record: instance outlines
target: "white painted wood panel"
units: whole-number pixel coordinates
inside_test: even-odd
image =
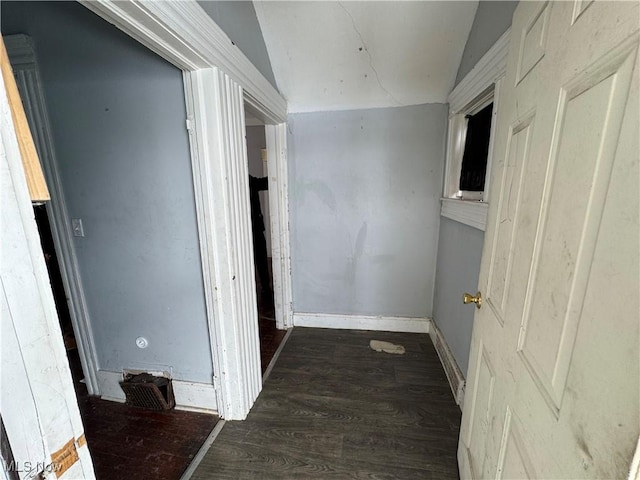
[[[578,2],[521,2],[514,17],[511,46],[497,126],[493,179],[479,288],[484,294],[484,304],[475,317],[467,397],[464,407],[458,456],[462,478],[626,478],[640,431],[640,372],[637,360],[640,355],[640,307],[637,293],[640,289],[640,206],[638,63],[640,20],[638,3]]]
[[[507,59],[511,37],[511,29],[509,28],[483,56],[472,69],[449,94],[448,100],[450,111],[453,115],[458,112],[471,103],[477,97],[498,81],[506,73]]]
[[[308,313],[295,313],[293,316],[294,325],[300,327],[328,328],[397,332],[420,333],[429,333],[430,330],[431,320],[427,318],[376,316],[345,315]]]
[[[515,227],[519,222],[521,200],[520,195],[526,176],[531,135],[535,118],[533,112],[530,112],[510,127],[507,149],[507,159],[503,170],[497,209],[499,221],[493,233],[494,237],[485,296],[487,306],[493,310],[497,320],[504,325],[505,308],[508,297],[514,256],[512,255],[517,241],[517,237]],[[504,188],[513,183],[517,185],[517,189]]]
[[[6,426],[8,434],[12,435],[10,440],[14,457],[22,461],[45,462],[49,454],[46,444],[42,440],[43,434],[38,418],[38,409],[28,378],[14,326],[15,320],[11,314],[4,289],[2,284],[2,304],[1,341],[0,360],[2,364],[0,383],[11,388],[1,388],[0,393],[0,405],[2,409],[3,420]],[[13,411],[13,415],[8,415]]]
[[[465,391],[465,378],[456,361],[447,342],[442,333],[435,323],[431,322],[429,326],[429,333],[434,346],[442,364],[456,402],[462,410]]]
[[[463,200],[450,198],[441,198],[441,216],[442,216],[473,227],[478,229],[484,231],[486,227],[486,220],[488,204],[484,202]]]
[[[50,454],[59,450],[71,439],[78,439],[84,434],[60,328],[32,207],[5,90],[0,91],[0,133],[1,137],[0,162],[0,179],[2,239],[0,254],[0,279],[2,287],[2,380],[3,384],[0,407],[16,460],[50,463]],[[79,462],[70,470],[86,478],[94,478],[90,455],[86,444],[78,448]]]
[[[292,328],[293,322],[291,280],[290,236],[289,225],[288,177],[286,124],[282,124],[265,126],[269,187],[271,234],[273,279],[274,287],[274,296],[277,328],[281,329]]]

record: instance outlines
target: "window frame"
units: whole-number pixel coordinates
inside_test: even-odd
[[[490,172],[490,163],[492,156],[492,151],[497,110],[495,98],[495,88],[496,84],[492,84],[488,89],[477,97],[468,105],[458,112],[451,115],[449,120],[450,138],[454,140],[450,147],[449,170],[448,181],[445,185],[444,197],[457,199],[465,201],[477,201],[486,202],[490,181],[490,175],[486,176],[483,192],[460,191],[459,186],[464,152],[466,144],[468,117],[474,115],[490,104],[494,104],[492,115],[489,148],[487,156],[486,172]]]
[[[481,230],[485,231],[490,187],[491,171],[496,121],[499,110],[500,84],[505,74],[510,34],[509,28],[479,61],[476,65],[449,95],[449,112],[445,171],[441,204],[441,216],[448,218]],[[484,190],[479,196],[476,192],[467,192],[465,198],[461,198],[459,185],[467,128],[467,116],[478,112],[492,101],[494,105],[492,115],[491,130]]]

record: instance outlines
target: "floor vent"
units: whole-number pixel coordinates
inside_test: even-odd
[[[120,384],[126,396],[126,404],[153,410],[169,410],[175,407],[175,399],[171,380],[167,378],[163,377],[154,376],[148,373],[142,373],[134,375],[128,374]]]

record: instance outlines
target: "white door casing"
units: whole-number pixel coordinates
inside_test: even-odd
[[[266,125],[265,130],[267,154],[271,232],[272,259],[276,323],[277,329],[287,329],[293,327],[292,295],[291,286],[291,265],[289,235],[288,195],[288,174],[287,151],[286,124],[282,123],[277,125]]]
[[[492,190],[479,284],[485,303],[476,313],[458,455],[462,478],[626,478],[639,434],[639,307],[640,257],[638,130],[638,52],[640,19],[638,2],[578,2],[521,2],[514,17],[508,66],[500,99],[492,173]]]
[[[193,170],[198,217],[204,219],[199,229],[200,243],[205,253],[202,260],[206,291],[214,292],[212,303],[207,305],[219,325],[210,329],[218,409],[224,412],[226,418],[244,418],[261,390],[261,378],[255,284],[253,263],[248,264],[253,257],[251,234],[247,155],[244,137],[245,126],[242,88],[217,67],[184,74],[187,98],[204,97],[205,103],[187,103],[187,113],[195,122],[190,130],[192,157],[196,164]],[[235,319],[232,325],[218,319]],[[242,378],[232,372],[243,372],[246,376]],[[234,396],[223,395],[222,392],[234,392]],[[218,254],[225,249],[226,255]]]
[[[487,207],[487,199],[490,192],[490,176],[496,118],[499,108],[500,85],[505,74],[511,30],[509,27],[504,33],[451,92],[448,98],[449,114],[443,195],[440,215],[484,231],[486,227]],[[493,110],[491,134],[486,170],[487,173],[482,202],[464,200],[452,197],[459,189],[460,172],[466,134],[466,112],[477,107],[479,102],[485,101],[489,93],[494,105]]]

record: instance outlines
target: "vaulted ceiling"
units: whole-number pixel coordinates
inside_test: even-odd
[[[288,102],[290,112],[300,112],[370,108],[445,102],[454,84],[456,74],[477,7],[477,1],[356,2],[306,1],[301,2],[255,1],[254,5],[267,48],[278,87]]]

